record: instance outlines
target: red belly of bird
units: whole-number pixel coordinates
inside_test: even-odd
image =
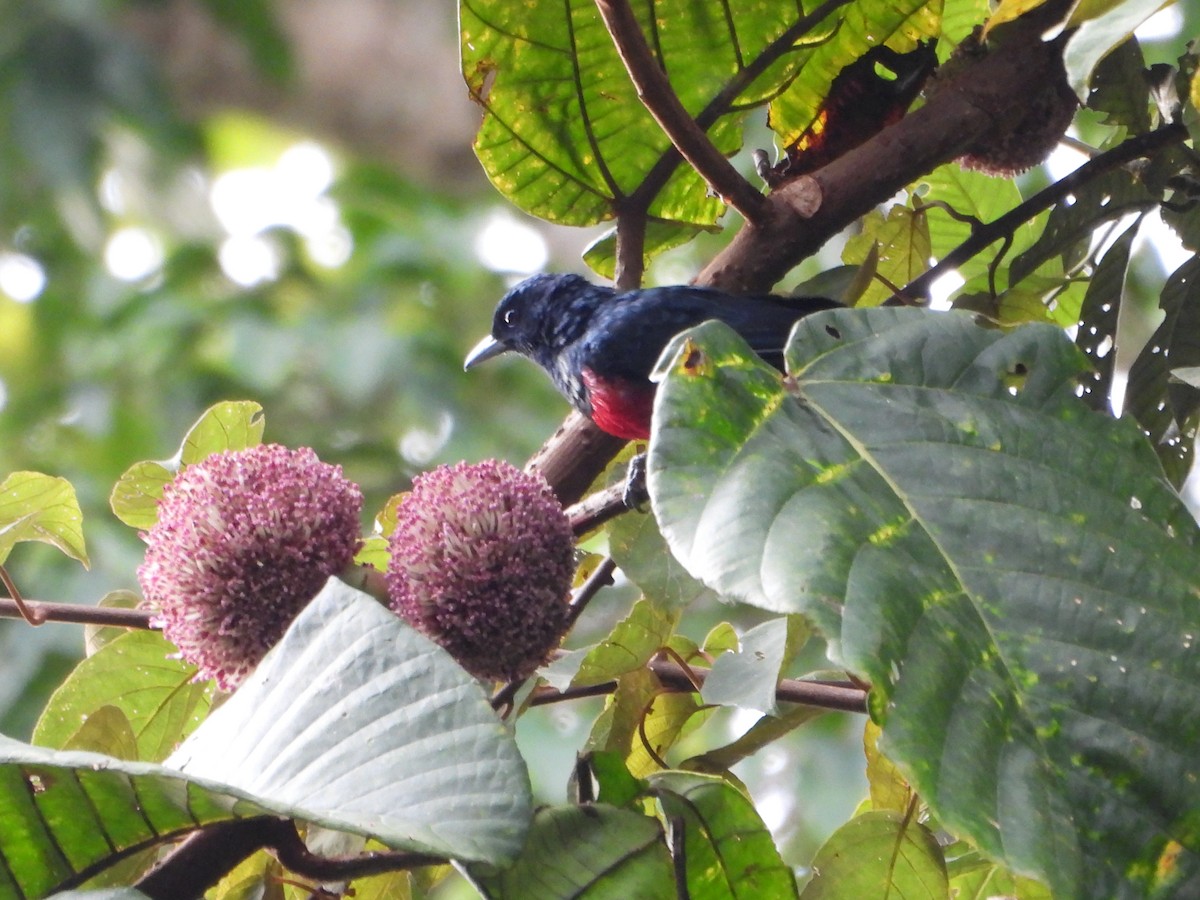
[[[621,378],[603,378],[590,369],[585,368],[582,372],[582,378],[591,408],[591,418],[597,426],[608,433],[621,438],[633,440],[644,440],[649,438],[651,417],[655,390],[653,385],[647,382]]]

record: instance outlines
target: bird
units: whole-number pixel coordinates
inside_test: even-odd
[[[649,376],[663,350],[676,334],[708,320],[720,320],[738,332],[765,361],[783,370],[783,349],[794,322],[812,313],[843,306],[836,301],[822,297],[736,296],[715,289],[681,285],[622,291],[595,283],[575,274],[537,274],[519,283],[504,295],[495,309],[491,333],[471,349],[464,362],[464,370],[509,351],[529,358],[543,368],[566,399],[605,432],[630,441],[649,438],[655,386]]]

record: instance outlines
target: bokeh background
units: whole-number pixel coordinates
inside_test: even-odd
[[[94,605],[109,590],[134,588],[142,544],[107,508],[113,482],[134,461],[172,457],[188,425],[218,399],[254,399],[265,407],[268,441],[311,446],[362,486],[371,512],[432,464],[496,456],[522,463],[555,428],[567,408],[536,368],[517,360],[462,373],[463,354],[489,328],[492,306],[508,284],[536,270],[581,270],[580,253],[601,232],[560,228],[524,217],[490,187],[470,149],[480,116],[461,81],[454,5],[406,0],[222,0],[81,2],[0,0],[5,27],[0,32],[0,476],[27,468],[69,478],[78,490],[92,565],[89,572],[42,545],[19,544],[7,566],[30,597]],[[844,752],[862,729],[849,717],[830,716],[804,731],[803,744],[769,749],[739,771],[755,789],[760,809],[796,858],[805,858],[827,830],[847,816],[863,795],[862,755]],[[80,627],[0,622],[0,732],[25,739],[48,695],[83,653]],[[523,719],[521,736],[544,799],[561,802],[571,761],[598,707],[593,704],[550,708]],[[1168,62],[1200,14],[1180,4],[1142,29],[1149,60]],[[687,280],[727,237],[707,235],[657,262],[650,278],[663,283]],[[577,640],[603,633],[603,622],[626,612],[630,595],[605,593]],[[747,626],[757,620],[741,611],[713,607],[691,613],[684,630],[698,639],[722,616]],[[793,282],[840,261],[836,241],[792,276]],[[1137,274],[1153,298],[1164,268],[1152,265]],[[728,715],[710,727],[737,733],[752,722]],[[1047,170],[1079,164],[1064,151]],[[771,145],[765,129],[749,148]],[[820,666],[819,647],[806,664]]]

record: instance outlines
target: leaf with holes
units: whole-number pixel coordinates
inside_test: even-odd
[[[1191,469],[1195,438],[1200,420],[1200,390],[1185,381],[1173,378],[1171,370],[1200,365],[1200,258],[1193,257],[1172,274],[1163,288],[1159,305],[1166,315],[1131,366],[1125,395],[1124,408],[1142,427],[1155,447],[1166,471],[1174,484],[1181,485]]]
[[[1111,393],[1113,372],[1116,358],[1116,345],[1118,322],[1133,242],[1138,230],[1136,223],[1124,231],[1104,255],[1088,286],[1080,312],[1075,344],[1088,356],[1094,371],[1081,378],[1083,400],[1094,410],[1106,413],[1111,410]]]
[[[1178,884],[1200,885],[1200,845],[1186,818],[1200,806],[1200,724],[1190,712],[1200,701],[1200,568],[1196,525],[1164,477],[1152,449],[1132,423],[1094,414],[1074,395],[1084,359],[1056,327],[1033,325],[1008,331],[981,329],[970,316],[905,309],[827,311],[798,322],[789,350],[787,379],[757,360],[734,333],[714,322],[688,332],[658,391],[649,462],[649,488],[655,513],[676,557],[718,591],[774,611],[806,613],[832,641],[842,663],[873,683],[873,709],[885,726],[881,746],[944,824],[1014,870],[1044,880],[1063,898],[1109,895],[1117,883],[1134,892],[1155,886],[1160,858],[1170,855]]]
[[[664,843],[662,830],[656,819],[631,811],[602,804],[541,808],[535,816],[528,841],[518,861],[504,870],[475,865],[466,872],[487,900],[559,900],[563,898],[637,898],[641,900],[677,900],[670,856]]]
[[[1081,255],[1089,252],[1093,235],[1100,226],[1132,212],[1144,212],[1156,205],[1157,199],[1145,184],[1122,168],[1104,174],[1088,182],[1075,193],[1052,209],[1045,228],[1037,242],[1012,260],[1008,283],[1016,284],[1055,256],[1063,257],[1062,270],[1070,271]]]

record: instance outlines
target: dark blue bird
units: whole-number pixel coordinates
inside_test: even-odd
[[[708,320],[720,320],[737,331],[762,358],[779,369],[783,368],[783,349],[794,322],[811,313],[842,305],[820,297],[734,296],[709,288],[674,286],[619,292],[613,288],[595,285],[578,276],[542,274],[523,281],[503,296],[495,312],[491,335],[480,342],[466,358],[465,369],[507,351],[515,351],[540,365],[571,404],[606,432],[625,439],[647,439],[655,389],[648,376],[664,348],[676,334]]]

